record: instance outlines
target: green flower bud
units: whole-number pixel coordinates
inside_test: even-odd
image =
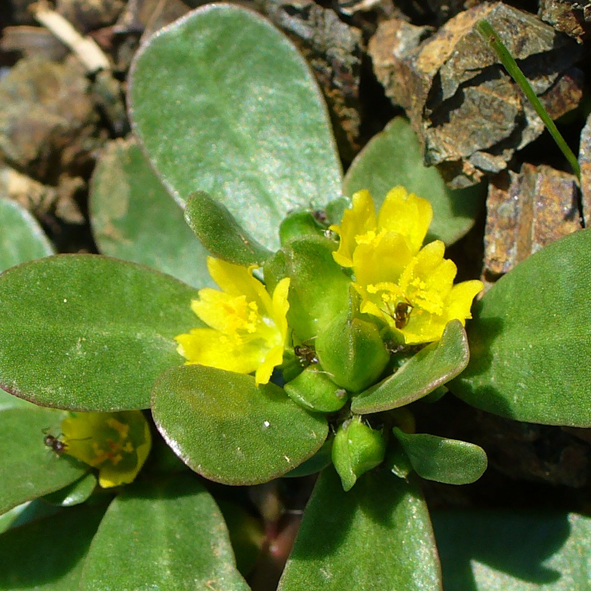
[[[307,211],[296,211],[289,214],[281,223],[279,230],[280,243],[284,246],[291,240],[298,237],[309,235],[322,236],[325,227],[320,224],[311,212]]]
[[[374,430],[362,421],[361,417],[357,416],[349,421],[342,424],[335,437],[332,450],[332,458],[335,468],[341,479],[344,491],[350,490],[361,475],[379,465],[384,459],[386,447],[386,440],[382,431]]]
[[[284,386],[286,392],[292,400],[307,410],[314,412],[332,413],[341,409],[347,401],[348,397],[346,390],[342,389],[331,380],[327,373],[320,368],[317,363],[309,366],[293,380]]]
[[[352,392],[359,392],[371,386],[382,374],[389,360],[389,354],[381,337],[378,327],[373,323],[352,316],[348,310],[334,318],[326,330],[319,335],[315,342],[316,351],[319,361],[325,370],[330,374],[333,381],[340,386]]]
[[[289,294],[290,308],[287,316],[289,325],[294,331],[300,341],[305,341],[315,337],[326,328],[336,314],[348,307],[350,279],[333,259],[332,254],[336,246],[333,242],[323,237],[310,235],[291,240],[284,248],[286,274],[291,280]]]

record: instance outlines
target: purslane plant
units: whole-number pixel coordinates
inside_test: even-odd
[[[89,554],[67,573],[70,589],[146,587],[248,589],[235,567],[222,517],[198,479],[169,458],[149,460],[133,482],[106,507],[86,479],[89,466],[97,466],[105,487],[129,482],[142,466],[150,439],[139,417],[126,432],[122,416],[149,408],[158,432],[184,464],[208,479],[232,485],[259,484],[281,476],[321,472],[280,585],[282,591],[310,588],[441,589],[441,577],[429,516],[415,476],[451,484],[473,483],[487,467],[484,450],[470,443],[414,432],[407,406],[444,386],[475,406],[517,419],[576,426],[589,426],[587,347],[588,335],[591,317],[584,303],[590,280],[583,261],[591,256],[591,242],[586,230],[548,247],[509,273],[477,303],[466,335],[463,326],[481,282],[453,283],[457,268],[444,257],[444,247],[469,230],[475,209],[465,192],[448,192],[435,171],[424,171],[417,158],[417,174],[406,179],[389,148],[387,173],[380,173],[385,145],[399,144],[396,158],[405,159],[415,146],[406,124],[396,121],[364,151],[343,180],[324,106],[309,72],[292,45],[264,20],[243,8],[221,4],[197,10],[152,38],[138,54],[132,71],[130,98],[134,130],[158,175],[154,176],[134,145],[125,146],[106,170],[97,170],[93,184],[93,223],[101,249],[136,262],[91,255],[61,255],[14,267],[0,276],[0,385],[10,394],[2,412],[3,458],[16,446],[16,465],[4,464],[0,511],[73,486],[79,500],[98,499],[80,509],[88,526],[80,539]],[[190,244],[191,266],[212,274],[196,274],[167,256]],[[200,242],[187,235],[181,211],[172,201],[158,201],[157,191],[173,195]],[[47,428],[72,454],[56,453],[43,442]],[[127,569],[119,559],[133,552],[139,568]],[[7,531],[0,539],[7,553],[17,533]],[[138,535],[130,539],[119,535],[132,520]],[[169,230],[159,241],[153,235],[161,226]],[[341,184],[351,206],[343,211]],[[167,555],[166,565],[153,557],[158,551]],[[136,263],[148,261],[157,271]]]

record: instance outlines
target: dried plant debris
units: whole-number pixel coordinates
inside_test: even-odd
[[[582,213],[586,228],[591,226],[591,114],[587,120],[581,134],[579,153],[579,161],[581,172]]]
[[[81,67],[72,56],[63,65],[38,58],[22,59],[0,82],[0,103],[3,107],[0,113],[0,156],[10,165],[44,183],[56,185],[61,174],[65,172],[77,177],[79,170],[86,168],[91,160],[91,152],[102,143],[97,130],[99,119],[88,91],[89,83]]]
[[[3,29],[0,41],[0,50],[6,52],[10,52],[14,51],[19,52],[25,57],[42,56],[51,61],[62,61],[68,53],[66,46],[62,43],[48,30],[42,27],[25,25],[20,26],[10,26]]]
[[[294,42],[307,60],[313,70],[326,98],[334,125],[336,138],[342,156],[347,160],[351,160],[360,147],[358,141],[360,123],[359,106],[359,81],[362,52],[362,35],[359,30],[342,22],[332,10],[322,8],[310,0],[272,0],[264,4],[261,9],[275,25],[282,29]]]
[[[557,30],[577,39],[581,44],[584,36],[589,34],[591,30],[591,2],[586,1],[578,2],[570,0],[539,0],[539,15],[541,19],[550,24]]]
[[[551,242],[581,228],[576,178],[571,174],[553,169],[547,165],[536,166],[524,164],[519,174],[508,172],[501,173],[495,177],[489,187],[485,236],[484,278],[489,280],[497,278],[534,253]]]
[[[384,22],[370,42],[369,52],[372,57],[376,74],[394,103],[404,108],[421,140],[427,165],[438,165],[453,189],[463,187],[479,181],[484,174],[501,172],[514,153],[538,137],[544,129],[543,124],[520,90],[498,62],[497,57],[474,30],[475,23],[484,17],[490,21],[520,65],[551,117],[556,118],[576,107],[582,95],[582,73],[572,66],[582,55],[581,48],[568,36],[557,32],[534,16],[501,3],[481,5],[459,14],[428,39],[420,42],[427,30],[396,21]]]
[[[75,198],[80,191],[86,190],[86,183],[79,177],[60,176],[57,187],[47,186],[19,172],[8,166],[0,164],[0,195],[19,203],[41,220],[49,221],[48,218],[54,216],[66,223],[80,225],[86,222],[79,208]]]
[[[56,0],[55,6],[57,12],[67,19],[76,29],[82,33],[87,33],[113,24],[117,19],[121,13],[126,3],[125,0]]]

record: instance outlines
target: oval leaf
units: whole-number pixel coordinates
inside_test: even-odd
[[[88,470],[87,466],[65,455],[56,453],[44,443],[45,433],[58,435],[60,424],[66,413],[54,410],[35,407],[6,409],[0,412],[0,493],[0,514],[15,506],[61,489],[79,479]]]
[[[399,369],[392,375],[375,386],[353,398],[351,409],[356,413],[363,414],[379,412],[407,405],[425,396],[462,372],[468,363],[470,354],[466,334],[459,320],[453,320],[447,324],[440,341],[427,346],[412,357]]]
[[[444,438],[428,434],[408,434],[395,427],[392,431],[402,446],[414,470],[423,478],[443,483],[456,485],[469,484],[479,479],[487,468],[487,457],[485,451],[477,445],[462,441]]]
[[[236,569],[227,529],[221,514],[212,497],[193,477],[185,478],[181,476],[163,483],[130,486],[111,503],[94,538],[83,570],[80,591],[109,591],[158,589],[181,591],[215,589],[227,591],[248,591],[248,587]]]
[[[79,480],[60,490],[43,497],[44,501],[50,504],[65,507],[70,507],[84,502],[92,495],[97,485],[97,479],[94,474],[90,473],[84,476]]]
[[[262,246],[243,230],[224,205],[214,200],[206,193],[199,191],[192,194],[186,206],[185,215],[188,224],[199,239],[214,256],[233,263],[245,266],[261,265],[272,253]]]
[[[587,229],[556,241],[518,265],[494,285],[475,308],[474,317],[468,328],[472,359],[461,376],[448,385],[451,391],[473,406],[516,420],[555,425],[591,427],[591,398],[588,393],[591,380],[591,307],[588,302],[591,291],[591,230]]]
[[[153,391],[152,412],[159,429],[168,443],[188,466],[208,479],[234,485],[256,484],[269,481],[288,472],[313,455],[323,444],[328,434],[328,423],[321,415],[312,415],[294,403],[281,388],[271,383],[256,387],[254,377],[197,365],[187,365],[167,371],[157,382]]]
[[[30,213],[14,201],[0,198],[0,272],[22,263],[54,254],[53,247],[40,226]]]
[[[321,474],[308,505],[292,552],[279,585],[278,591],[307,591],[311,590],[338,591],[353,589],[357,591],[382,591],[398,589],[406,591],[442,591],[436,547],[426,504],[417,485],[398,478],[383,469],[364,474],[350,492],[344,492],[339,477],[331,467]]]
[[[135,264],[93,255],[60,255],[14,268],[0,275],[0,384],[4,389],[42,405],[82,410],[110,411],[148,408],[151,386],[162,371],[183,361],[176,351],[175,336],[199,323],[189,305],[198,292],[171,277]]]
[[[561,513],[549,513],[547,509],[542,513],[526,511],[470,510],[437,512],[433,513],[433,523],[440,551],[445,589],[456,591],[557,591],[585,590],[589,588],[589,573],[591,569],[591,554],[588,549],[591,536],[591,518],[582,515]]]
[[[10,408],[37,408],[37,406],[23,399],[17,397],[4,391],[5,390],[0,390],[0,411]]]
[[[133,127],[162,180],[178,201],[184,203],[195,190],[205,191],[225,205],[243,228],[264,246],[274,249],[278,248],[277,228],[288,211],[301,207],[320,207],[341,194],[341,170],[325,105],[313,76],[303,59],[291,42],[259,15],[238,6],[216,3],[190,13],[150,39],[137,54],[131,72],[130,102]]]
[[[8,531],[0,535],[0,552],[2,568],[0,568],[0,591],[12,591],[16,589],[25,589],[49,591],[77,591],[85,556],[105,510],[104,506],[85,507],[72,508],[55,515],[36,520]]]
[[[170,196],[152,169],[134,140],[116,140],[108,144],[97,164],[92,178],[90,196],[91,223],[96,242],[103,254],[143,264],[173,276],[195,287],[213,286],[206,264],[207,252],[191,231],[184,219],[182,209]]]
[[[427,240],[439,239],[450,245],[466,234],[474,224],[475,217],[483,205],[483,190],[480,186],[459,190],[448,189],[436,167],[425,167],[419,141],[410,124],[406,119],[399,117],[392,120],[381,133],[377,134],[365,147],[352,163],[345,177],[344,190],[345,194],[350,197],[359,190],[368,189],[374,198],[376,209],[380,206],[389,190],[401,184],[409,191],[430,201],[434,214]]]

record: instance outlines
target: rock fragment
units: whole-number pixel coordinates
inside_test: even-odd
[[[500,64],[496,55],[473,29],[477,21],[485,17],[497,31],[519,64],[551,116],[556,118],[576,107],[582,95],[582,73],[572,66],[581,56],[581,48],[566,35],[560,33],[534,16],[499,2],[480,5],[457,15],[430,37],[424,38],[428,30],[397,21],[382,23],[368,46],[373,61],[376,74],[392,101],[405,109],[422,143],[425,163],[438,166],[452,187],[458,188],[474,184],[486,174],[493,174],[503,170],[514,153],[538,137],[544,129],[543,124],[528,101]]]
[[[553,169],[547,165],[535,166],[525,163],[519,174],[508,172],[497,175],[489,187],[485,235],[484,278],[489,280],[497,278],[534,253],[555,240],[581,229],[576,178],[571,174]]]
[[[75,177],[92,162],[91,152],[101,144],[98,131],[99,119],[92,99],[89,95],[89,82],[79,64],[72,58],[61,64],[37,58],[21,59],[0,82],[0,103],[3,107],[0,113],[0,157],[13,167],[46,184],[57,185],[59,176],[65,172]]]

